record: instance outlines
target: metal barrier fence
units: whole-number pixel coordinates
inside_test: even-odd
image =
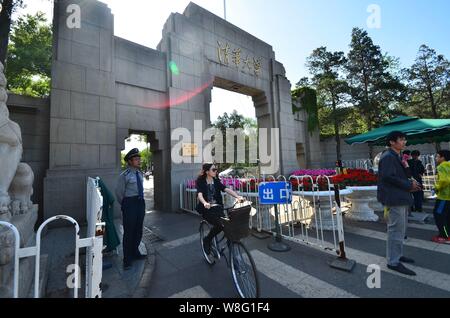
[[[354,160],[343,160],[342,162],[343,166],[347,168],[362,169],[369,170],[374,168],[374,161],[371,159],[358,159]]]
[[[92,256],[93,267],[101,270],[91,274],[87,272],[85,277],[93,277],[92,283],[86,291],[86,297],[101,297],[101,290],[98,295],[93,288],[100,285],[102,274],[102,260],[103,238],[102,236],[80,239],[79,232],[80,229],[78,223],[71,217],[63,215],[59,215],[48,219],[39,227],[36,236],[36,245],[31,247],[20,248],[20,235],[18,229],[11,223],[0,221],[0,226],[5,226],[14,232],[15,242],[13,288],[13,297],[18,299],[19,283],[19,273],[20,259],[30,257],[35,257],[34,290],[34,298],[40,298],[39,289],[41,246],[41,239],[42,231],[46,225],[57,220],[66,220],[72,223],[75,228],[75,253],[74,272],[73,274],[74,280],[73,284],[74,288],[74,298],[78,298],[78,289],[80,285],[79,260],[79,249],[85,247],[92,248]]]
[[[81,239],[79,234],[80,228],[77,222],[71,216],[61,215],[51,217],[41,224],[36,233],[36,246],[20,248],[20,234],[17,228],[11,223],[0,221],[0,227],[5,226],[14,233],[15,241],[14,257],[13,288],[13,298],[19,298],[19,290],[20,260],[29,257],[35,257],[34,290],[34,298],[39,298],[40,276],[40,264],[42,233],[43,229],[50,223],[59,220],[65,220],[70,222],[75,228],[75,257],[73,269],[73,279],[72,286],[74,291],[73,294],[74,298],[78,298],[78,289],[80,288],[79,253],[80,248],[87,248],[86,259],[86,279],[85,298],[101,298],[102,263],[103,236],[95,236],[95,232],[96,226],[100,225],[102,212],[102,198],[98,186],[97,179],[88,178],[87,187],[87,211],[88,229],[87,238]]]
[[[425,192],[427,192],[431,193],[434,188],[435,185],[437,180],[437,166],[435,158],[435,155],[432,155],[429,154],[425,155],[421,155],[419,158],[422,162],[425,168],[425,173],[423,177],[423,187]]]
[[[268,181],[290,181],[294,186],[292,203],[278,205],[279,221],[279,230],[285,239],[316,247],[339,255],[345,246],[342,216],[340,207],[336,202],[334,185],[330,181],[329,177],[325,176],[316,177],[306,176],[292,176],[288,178],[281,176],[268,176],[262,179]],[[260,205],[258,191],[258,183],[256,178],[248,178],[244,179],[229,177],[220,179],[223,184],[234,189],[240,195],[252,203],[252,209],[249,227],[257,231],[276,234],[275,213],[275,206]],[[190,179],[180,184],[180,208],[184,211],[197,214],[196,209],[197,201],[195,185],[195,180]],[[226,207],[231,206],[233,200],[229,195],[224,195],[224,203]],[[351,190],[339,190],[336,195],[340,202],[340,196],[350,194]],[[306,183],[310,185],[310,191],[306,191],[304,186],[301,190],[298,186]],[[317,180],[326,180],[324,184],[319,185]]]

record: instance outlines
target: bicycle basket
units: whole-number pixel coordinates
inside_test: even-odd
[[[248,236],[250,231],[249,228],[249,220],[251,208],[251,205],[241,207],[229,210],[229,218],[227,219],[223,218],[224,232],[226,237],[231,241],[236,242]]]

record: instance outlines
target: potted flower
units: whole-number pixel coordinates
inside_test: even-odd
[[[334,185],[339,185],[341,188],[350,187],[376,186],[378,179],[376,175],[366,170],[360,169],[346,169],[344,173],[332,177]]]
[[[378,179],[376,175],[366,170],[360,169],[349,169],[342,174],[333,177],[334,184],[353,191],[348,195],[346,197],[352,204],[350,211],[346,214],[346,218],[359,221],[377,221],[378,217],[374,212],[370,204],[376,201],[377,187],[377,183]]]

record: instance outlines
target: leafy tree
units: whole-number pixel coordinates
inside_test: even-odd
[[[141,160],[141,168],[144,172],[145,171],[151,170],[152,158],[152,153],[148,148],[141,151],[140,150]]]
[[[221,130],[223,137],[224,145],[223,149],[225,154],[227,153],[226,138],[226,130],[230,128],[233,129],[238,129],[240,128],[244,130],[245,138],[245,150],[248,154],[249,146],[249,135],[248,130],[252,128],[257,128],[257,123],[255,119],[251,118],[247,118],[242,115],[238,114],[235,109],[231,114],[225,113],[221,116],[219,116],[212,126]],[[252,166],[252,164],[243,164],[235,163],[237,164],[227,163],[218,163],[218,170],[224,170],[232,166],[239,168],[246,166]],[[237,143],[234,143],[234,162],[238,161],[237,160]]]
[[[326,47],[320,47],[313,51],[307,61],[307,65],[312,76],[312,82],[318,93],[325,107],[331,108],[329,119],[333,122],[334,128],[334,134],[336,142],[336,146],[337,160],[341,160],[340,133],[339,126],[345,119],[345,110],[341,111],[347,100],[347,95],[349,90],[346,82],[343,78],[343,74],[345,70],[346,60],[344,52],[331,52],[327,51]]]
[[[2,0],[2,9],[0,12],[0,62],[4,65],[7,55],[8,46],[9,40],[9,36],[11,28],[12,18],[12,14],[19,8],[23,7],[23,0]]]
[[[347,77],[349,81],[352,104],[357,107],[364,118],[366,122],[368,130],[380,125],[390,117],[391,110],[394,109],[396,102],[400,102],[405,96],[405,87],[401,84],[400,80],[392,70],[395,59],[382,54],[381,48],[373,43],[367,32],[358,28],[354,28],[352,32],[352,38],[348,55],[347,71],[348,71]],[[373,150],[371,145],[369,156],[373,158]]]
[[[423,44],[420,48],[414,64],[409,68],[404,70],[405,79],[408,83],[409,91],[408,101],[406,107],[407,114],[425,118],[448,118],[450,115],[450,63],[443,55],[439,54],[433,49]]]
[[[308,86],[298,86],[291,92],[292,100],[297,101],[300,106],[301,107],[297,107],[293,102],[293,114],[301,110],[305,110],[307,115],[307,130],[311,133],[319,127],[318,109],[317,96],[316,90]]]
[[[227,128],[231,128],[235,129],[240,128],[244,128],[245,121],[245,117],[242,115],[238,114],[236,110],[234,110],[229,116],[227,112],[225,112],[221,117],[220,115],[214,123],[213,122],[213,127],[218,128],[225,132]]]
[[[149,149],[145,149],[141,151],[140,150],[141,160],[141,169],[144,171],[150,170],[151,168],[152,158],[152,154],[150,150]],[[121,168],[126,170],[127,164],[124,159],[126,154],[125,153],[121,153]]]
[[[121,154],[121,166],[122,170],[125,169],[126,169],[127,163],[125,162],[125,158],[124,160],[126,154],[122,153]]]
[[[52,30],[43,13],[40,12],[33,16],[29,15],[21,17],[13,24],[7,56],[6,75],[8,79],[8,89],[15,93],[33,96],[48,96],[50,92],[51,60],[52,54]]]

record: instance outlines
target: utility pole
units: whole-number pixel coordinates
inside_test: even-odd
[[[226,0],[224,0],[224,19],[227,20],[226,13]]]

